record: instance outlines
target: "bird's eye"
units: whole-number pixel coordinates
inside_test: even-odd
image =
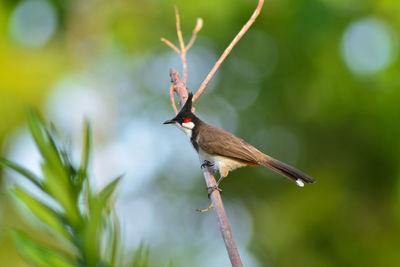
[[[192,121],[191,120],[190,118],[186,118],[184,121],[184,123],[188,123]]]

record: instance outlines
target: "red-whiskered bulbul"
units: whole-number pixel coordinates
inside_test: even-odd
[[[196,115],[192,113],[192,99],[193,95],[189,93],[188,99],[178,114],[173,119],[165,121],[164,124],[174,124],[180,129],[189,137],[192,144],[195,149],[205,160],[201,167],[212,166],[214,171],[219,171],[220,177],[215,187],[209,188],[209,194],[215,189],[220,190],[218,186],[224,178],[228,175],[229,171],[242,167],[250,165],[250,166],[263,165],[283,175],[288,178],[302,188],[304,183],[314,183],[315,180],[299,170],[273,158],[261,152],[250,144],[228,132],[208,124],[199,119]]]

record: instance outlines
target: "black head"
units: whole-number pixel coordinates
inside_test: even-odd
[[[195,116],[192,112],[192,102],[193,94],[191,93],[189,93],[188,98],[186,102],[180,111],[173,119],[165,121],[163,124],[177,124],[181,125],[190,123],[194,121],[196,117]]]

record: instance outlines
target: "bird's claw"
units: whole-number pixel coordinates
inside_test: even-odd
[[[212,167],[215,165],[213,164],[209,161],[208,160],[204,160],[201,166],[201,170],[202,169],[206,167]]]
[[[212,193],[213,192],[217,190],[217,191],[222,192],[222,189],[219,188],[217,184],[211,187],[207,187],[208,193],[208,198],[210,198],[210,196]]]

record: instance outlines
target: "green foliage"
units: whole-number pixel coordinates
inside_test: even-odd
[[[27,235],[21,231],[14,231],[12,234],[17,247],[23,256],[36,266],[50,267],[55,266],[61,267],[68,266],[77,266],[74,262],[72,258],[68,255],[62,252],[57,251],[54,249],[44,245],[39,244],[38,242],[32,239]]]
[[[132,267],[143,267],[148,265],[149,255],[149,250],[142,244],[138,249],[135,254],[134,260],[132,264]]]
[[[28,122],[31,133],[43,159],[41,165],[43,177],[39,177],[23,167],[4,158],[0,158],[0,165],[11,169],[19,173],[34,184],[42,193],[53,200],[56,204],[45,203],[18,186],[15,186],[12,190],[13,195],[28,208],[30,212],[44,224],[49,231],[44,231],[35,224],[31,226],[44,234],[50,234],[57,245],[44,244],[21,230],[13,230],[12,236],[17,248],[22,256],[31,264],[35,266],[124,266],[128,264],[137,267],[143,267],[148,265],[148,250],[141,246],[135,254],[133,259],[123,259],[123,254],[119,236],[119,222],[114,210],[112,196],[121,178],[116,178],[99,192],[93,189],[88,174],[88,168],[90,164],[91,142],[91,128],[89,123],[85,121],[84,141],[81,164],[77,167],[72,164],[68,151],[61,146],[57,140],[54,127],[47,127],[37,112],[31,110],[28,115]]]
[[[400,163],[400,103],[400,62],[399,58],[400,18],[400,0],[308,0],[304,1],[266,1],[259,17],[224,62],[202,97],[196,103],[196,109],[202,119],[232,132],[268,154],[296,167],[317,179],[317,184],[300,189],[268,170],[258,167],[240,169],[231,173],[229,180],[223,184],[225,205],[239,203],[249,213],[248,224],[230,221],[242,227],[234,229],[234,237],[242,236],[241,254],[250,256],[262,266],[322,266],[326,267],[347,266],[400,266]],[[170,134],[188,150],[190,146],[175,129],[157,128],[157,123],[173,114],[167,97],[169,85],[168,69],[173,67],[180,71],[179,56],[160,41],[160,37],[166,37],[175,44],[179,44],[175,29],[174,4],[179,8],[184,40],[189,41],[197,16],[203,18],[204,25],[188,55],[188,87],[194,92],[218,57],[253,12],[257,0],[149,1],[145,0],[49,1],[57,10],[55,31],[47,43],[35,48],[19,44],[13,37],[12,30],[32,28],[10,28],[15,8],[30,1],[5,0],[0,3],[0,145],[7,154],[20,154],[24,140],[17,127],[23,122],[25,105],[38,105],[64,117],[67,111],[69,120],[83,110],[94,111],[92,119],[114,127],[103,127],[99,144],[105,148],[118,148],[110,138],[115,134],[122,138],[118,143],[129,149],[141,147],[143,155],[152,152],[142,138],[124,138],[136,126],[151,129],[158,139],[169,143]],[[176,166],[150,164],[155,177],[143,184],[143,195],[136,195],[132,200],[148,201],[156,217],[157,241],[152,245],[151,262],[163,267],[162,259],[174,256],[174,266],[200,266],[214,260],[215,254],[202,255],[213,248],[211,241],[221,242],[219,237],[198,237],[204,219],[190,210],[206,205],[204,182],[196,164],[180,175],[198,175],[189,179],[167,175],[168,167],[180,171],[180,161]],[[3,235],[9,227],[23,224],[4,193],[4,179],[0,173],[0,266],[22,266],[10,239]],[[379,64],[383,58],[390,59],[390,65],[371,75],[354,75],[343,53],[345,35],[362,41],[354,56],[363,51],[368,54],[352,63]],[[353,35],[346,35],[353,24],[371,18],[390,28],[391,36],[371,34],[366,26]],[[112,252],[121,250],[118,238],[113,238],[105,252],[116,256],[104,255],[115,267],[121,256]],[[51,234],[38,236],[41,241],[66,247],[61,241],[64,235],[50,227]],[[176,146],[174,160],[181,157],[196,159],[193,151],[183,151]],[[58,216],[43,212],[50,222],[70,230]],[[26,172],[25,183],[34,182],[39,189],[45,182]],[[109,218],[107,235],[114,235],[114,220]],[[27,11],[30,15],[43,17],[41,9]],[[81,161],[75,161],[79,179],[85,175],[79,171]],[[95,97],[78,99],[76,92]],[[38,238],[35,231],[30,232],[22,227],[32,238]],[[387,56],[375,52],[388,50]],[[180,211],[180,202],[188,205]],[[160,148],[163,156],[166,151],[166,146]],[[64,121],[68,128],[75,125]],[[53,238],[54,233],[62,237]]]

